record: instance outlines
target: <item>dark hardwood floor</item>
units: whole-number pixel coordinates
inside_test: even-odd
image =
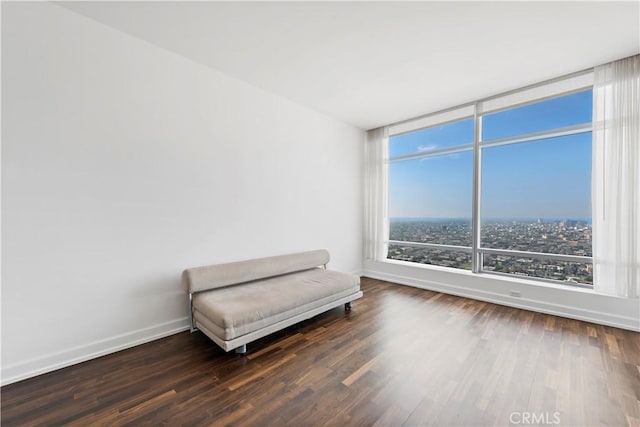
[[[551,316],[363,278],[364,298],[355,302],[349,314],[339,308],[249,345],[247,356],[225,353],[201,333],[183,333],[1,388],[1,425],[245,425],[270,426],[361,425],[365,426],[468,425],[584,425],[640,426],[640,334],[619,329]]]

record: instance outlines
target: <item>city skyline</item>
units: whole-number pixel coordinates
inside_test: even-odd
[[[487,254],[483,255],[482,270],[489,271],[592,285],[593,280],[592,266],[590,261],[565,261],[535,258],[535,253],[548,253],[588,257],[592,256],[592,228],[590,222],[576,219],[550,220],[531,219],[516,221],[490,221],[483,223],[480,231],[481,239],[480,247],[487,249],[502,249],[520,252],[516,255],[495,255]],[[391,243],[388,248],[388,258],[397,260],[470,270],[472,263],[470,251],[472,243],[472,233],[469,221],[445,219],[441,220],[395,219],[390,222],[389,239],[396,242],[410,242],[457,246],[468,250],[460,249],[429,247],[417,247],[400,243]]]
[[[521,220],[537,220],[539,219],[551,221],[574,220],[587,221],[591,221],[592,217],[489,217],[485,218],[481,218],[481,221],[498,221]],[[394,217],[389,217],[390,220],[419,220],[434,221],[447,220],[466,221],[470,222],[472,218],[468,217],[422,217],[414,216],[416,217],[409,216],[405,217],[399,216]]]

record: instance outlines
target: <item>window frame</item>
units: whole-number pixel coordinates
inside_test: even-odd
[[[388,239],[383,242],[386,246],[422,247],[433,249],[452,250],[458,252],[471,253],[471,274],[487,274],[510,277],[591,289],[594,285],[530,276],[522,276],[483,269],[484,255],[498,255],[536,259],[543,259],[579,263],[593,263],[593,256],[569,255],[482,247],[481,232],[481,212],[482,154],[484,149],[527,142],[531,142],[564,136],[589,133],[593,131],[593,119],[591,122],[516,135],[482,142],[482,127],[483,117],[487,115],[582,92],[593,90],[593,70],[586,70],[487,98],[394,124],[389,127],[389,138],[472,118],[474,122],[473,143],[399,156],[385,159],[386,165],[409,160],[440,156],[473,150],[472,199],[471,226],[472,242],[470,247],[463,246],[429,243],[400,241]],[[505,103],[505,99],[517,98],[523,94],[526,99],[512,103]],[[420,264],[421,266],[457,269],[429,264]],[[492,104],[502,105],[498,108],[482,108]],[[411,262],[390,259],[396,262]]]

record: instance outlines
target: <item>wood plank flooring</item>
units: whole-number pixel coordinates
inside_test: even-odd
[[[3,426],[51,425],[177,425],[334,426],[503,425],[589,425],[640,426],[640,334],[621,330],[363,278],[364,298],[354,302],[352,312],[336,309],[249,345],[247,356],[225,353],[201,333],[183,333],[1,388],[1,421]]]

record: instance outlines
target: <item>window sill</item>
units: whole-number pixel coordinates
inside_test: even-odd
[[[395,260],[374,261],[368,259],[363,262],[363,275],[373,278],[403,285],[410,286],[517,308],[621,328],[640,332],[640,306],[637,299],[631,299],[600,293],[592,289],[514,277],[507,277],[490,273],[473,273],[469,271],[446,267],[427,265]]]
[[[562,290],[566,290],[595,295],[605,295],[600,293],[589,287],[582,285],[564,284],[560,282],[556,283],[552,281],[540,280],[524,278],[516,276],[509,277],[505,275],[486,272],[474,273],[469,270],[460,269],[448,267],[397,260],[388,259],[383,261],[374,261],[381,263],[426,270],[443,272],[449,274],[453,274],[461,276],[493,280],[509,284],[514,283],[530,286],[534,286],[544,288],[550,288]],[[624,298],[611,295],[606,295],[609,297]]]

